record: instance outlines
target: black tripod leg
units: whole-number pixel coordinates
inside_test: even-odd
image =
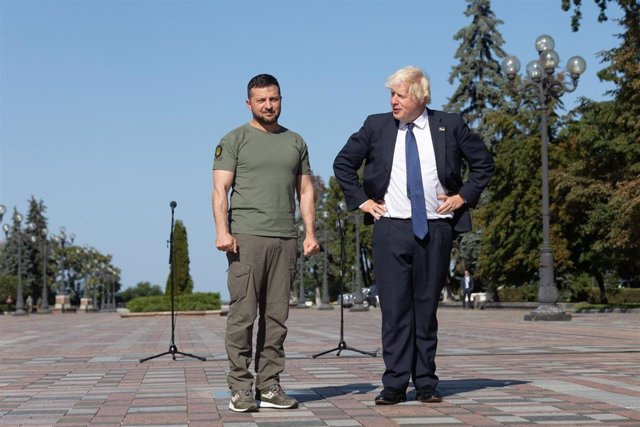
[[[171,350],[166,352],[162,353],[152,356],[145,358],[140,359],[139,362],[139,363],[143,363],[147,361],[167,355],[172,354]]]
[[[316,358],[323,355],[336,351],[342,349],[339,347],[337,347],[332,349],[316,354],[312,355],[312,358]],[[339,356],[339,353],[338,354]]]
[[[199,356],[191,354],[178,351],[174,353],[183,356],[194,358],[202,361],[206,361],[206,358],[204,357]],[[175,359],[175,354],[174,356],[174,361]]]
[[[368,355],[373,357],[377,357],[377,353],[375,352],[369,352],[353,348],[349,347],[345,345],[344,350],[346,350],[356,352],[361,354]]]

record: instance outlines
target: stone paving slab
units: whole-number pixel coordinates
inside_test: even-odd
[[[265,409],[257,413],[239,414],[228,410],[229,394],[226,383],[227,363],[224,348],[225,317],[217,315],[177,317],[175,341],[179,351],[206,357],[207,361],[178,356],[175,362],[169,354],[140,364],[139,359],[168,351],[172,324],[167,316],[121,318],[115,313],[72,313],[18,317],[0,316],[0,426],[223,426],[227,427],[318,426],[423,426],[448,425],[501,426],[556,425],[640,426],[640,313],[575,314],[570,322],[524,322],[526,311],[507,309],[472,310],[444,307],[439,311],[440,330],[437,363],[444,403],[422,404],[414,401],[415,391],[409,390],[409,402],[392,406],[376,406],[373,399],[381,389],[380,378],[384,368],[382,357],[370,357],[347,349],[313,358],[318,353],[336,348],[339,341],[340,310],[291,309],[286,347],[287,361],[281,384],[302,403],[297,410]],[[380,353],[380,311],[374,308],[368,312],[344,312],[344,339],[351,349]]]

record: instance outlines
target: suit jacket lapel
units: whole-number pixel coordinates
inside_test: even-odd
[[[399,124],[397,120],[396,121],[390,113],[389,115],[390,118],[383,128],[383,132],[381,136],[381,140],[383,143],[383,157],[385,164],[386,177],[390,177],[394,154]]]
[[[435,156],[438,177],[441,183],[446,186],[445,174],[446,160],[445,156],[446,152],[446,128],[442,120],[442,115],[440,114],[435,115],[433,110],[427,108],[429,120],[429,124]]]

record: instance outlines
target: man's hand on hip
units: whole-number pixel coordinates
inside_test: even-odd
[[[458,194],[452,196],[448,196],[444,194],[437,195],[437,199],[443,202],[436,210],[436,213],[443,215],[450,213],[462,207],[465,203],[464,199]]]
[[[384,203],[378,203],[370,198],[358,208],[363,211],[372,215],[375,220],[377,220],[387,212],[386,207]]]

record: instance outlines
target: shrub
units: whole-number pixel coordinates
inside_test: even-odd
[[[570,302],[580,302],[591,301],[593,297],[593,287],[594,283],[592,277],[587,274],[580,274],[578,275],[569,275],[556,278],[556,282],[558,287],[559,297],[559,301]],[[597,301],[599,301],[599,293],[597,296]]]
[[[183,294],[175,297],[175,311],[188,311],[217,310],[221,308],[220,293],[194,293],[192,294]],[[164,295],[159,296],[151,296],[135,298],[127,303],[126,307],[132,312],[143,312],[170,311],[171,307],[171,301],[170,296]]]
[[[609,305],[640,303],[640,288],[607,288],[606,291]],[[592,299],[589,301],[596,304],[599,300],[599,293],[598,288],[592,288]]]
[[[538,285],[537,283],[535,284],[527,284],[516,287],[505,287],[507,286],[499,287],[497,290],[498,301],[503,302],[533,302],[537,301]]]

